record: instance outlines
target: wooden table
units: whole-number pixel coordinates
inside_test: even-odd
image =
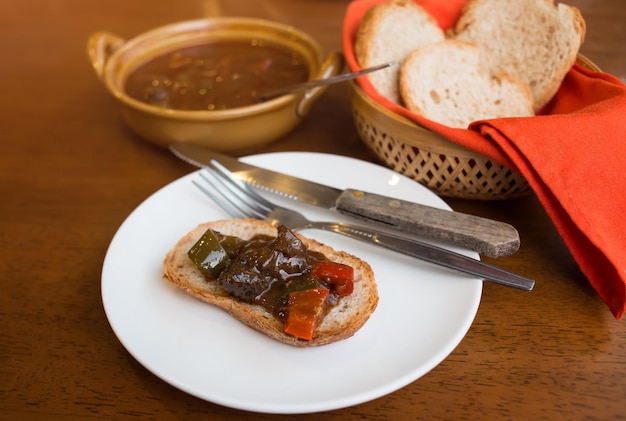
[[[105,91],[92,70],[85,54],[87,36],[102,28],[127,38],[167,23],[219,14],[256,16],[288,22],[314,35],[326,51],[340,50],[340,29],[347,1],[333,0],[218,1],[114,0],[91,2],[76,0],[42,0],[37,2],[5,1],[0,7],[0,38],[2,89],[0,97],[0,257],[0,419],[75,419],[147,417],[157,419],[276,419],[271,415],[253,414],[220,406],[192,397],[160,380],[132,358],[117,340],[105,318],[100,295],[100,278],[103,259],[110,240],[125,217],[148,196],[166,184],[190,172],[192,168],[132,134],[123,123],[116,103]],[[308,417],[314,419],[624,419],[626,398],[626,324],[615,320],[582,275],[538,201],[532,197],[502,202],[447,200],[454,209],[509,222],[519,229],[523,247],[513,256],[497,260],[498,265],[538,280],[535,291],[526,293],[486,283],[479,312],[466,337],[447,359],[419,380],[387,396],[357,406]],[[295,132],[258,152],[303,150],[325,152],[373,160],[356,136],[345,86],[335,86],[316,104],[309,118]],[[589,30],[582,52],[604,70],[626,80],[626,8],[622,0],[569,0],[585,14]]]

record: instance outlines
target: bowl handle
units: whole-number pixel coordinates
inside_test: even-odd
[[[124,44],[125,40],[108,32],[100,31],[92,34],[89,38],[87,44],[87,53],[94,69],[98,77],[103,80],[104,68],[110,56]]]
[[[330,53],[322,65],[315,79],[324,79],[337,74],[345,67],[345,59],[342,53],[338,52]],[[300,119],[307,115],[312,105],[319,96],[326,90],[328,86],[320,86],[306,91],[296,106],[296,114]]]

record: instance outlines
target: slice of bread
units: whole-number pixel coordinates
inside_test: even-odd
[[[398,75],[400,67],[406,56],[416,48],[431,43],[441,41],[446,37],[432,16],[412,0],[391,0],[370,8],[361,21],[357,32],[354,48],[356,58],[360,66],[364,68],[395,61],[396,65],[386,69],[372,73],[368,77],[375,89],[382,95],[396,103],[401,103],[401,98],[398,91]]]
[[[478,48],[472,44],[451,40],[448,40],[419,48],[409,55],[402,66],[400,74],[400,91],[408,110],[449,127],[465,128],[473,121],[492,118],[516,116],[530,116],[534,115],[532,93],[528,85],[506,74],[492,75],[481,63],[481,58]]]
[[[578,51],[584,39],[586,28],[585,23],[579,10],[561,3],[555,6],[552,0],[470,0],[464,9],[453,31],[455,39],[475,43],[481,51],[484,61],[492,73],[508,73],[529,84],[533,92],[535,112],[540,109],[554,96],[566,74],[575,62]]]
[[[247,240],[257,235],[277,236],[276,228],[262,221],[250,219],[223,220],[201,224],[182,237],[164,259],[164,277],[193,296],[222,309],[248,326],[280,342],[299,347],[307,347],[323,345],[345,339],[353,335],[362,327],[376,308],[378,301],[378,294],[373,272],[369,264],[354,256],[342,251],[337,251],[330,247],[296,233],[309,250],[320,252],[329,260],[351,266],[354,270],[354,291],[349,295],[342,298],[337,305],[332,308],[318,327],[312,340],[303,340],[284,333],[284,323],[260,306],[244,303],[227,294],[215,281],[208,281],[187,255],[188,251],[208,228],[226,235],[235,236]]]

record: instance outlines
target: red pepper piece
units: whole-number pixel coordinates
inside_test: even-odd
[[[324,306],[330,290],[323,288],[316,288],[289,293],[288,301],[288,310],[284,328],[285,333],[310,341],[313,337],[315,330],[319,324],[324,314]]]
[[[341,296],[345,296],[351,294],[354,289],[354,269],[350,266],[330,261],[322,261],[315,265],[312,271],[312,275],[316,278],[329,284],[332,290]]]

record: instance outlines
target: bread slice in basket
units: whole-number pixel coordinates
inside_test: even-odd
[[[248,326],[280,342],[299,347],[308,347],[329,344],[352,336],[364,325],[376,308],[378,301],[378,293],[373,271],[366,262],[344,251],[338,251],[315,240],[296,234],[309,250],[322,253],[328,260],[350,266],[354,269],[354,289],[352,293],[340,299],[338,304],[331,308],[315,331],[314,337],[310,340],[303,340],[284,332],[284,323],[261,306],[240,301],[224,291],[215,280],[209,282],[188,256],[188,252],[205,231],[209,228],[220,233],[248,240],[257,235],[265,235],[276,237],[278,229],[262,221],[251,219],[234,219],[210,222],[201,224],[182,237],[164,258],[164,277],[193,296],[222,309]],[[219,329],[219,325],[210,328]]]
[[[566,74],[575,62],[580,46],[584,39],[586,28],[584,20],[579,10],[561,3],[555,6],[552,0],[470,0],[464,9],[454,29],[453,37],[458,40],[475,43],[479,48],[487,68],[493,73],[508,73],[529,84],[533,93],[535,111],[539,110],[552,98],[559,88]]]
[[[398,75],[401,64],[409,53],[421,46],[442,40],[446,37],[432,16],[412,0],[390,0],[370,8],[361,21],[357,31],[354,49],[356,58],[360,66],[364,68],[394,61],[396,65],[386,69],[372,73],[368,76],[371,83],[378,93],[399,104],[401,100],[398,89]]]
[[[528,85],[507,74],[492,74],[483,66],[478,48],[472,44],[451,40],[447,40],[417,49],[407,57],[401,69],[400,78],[400,92],[408,109],[429,119],[452,127],[465,128],[473,121],[492,118],[515,116],[533,116],[533,104],[532,93]]]

